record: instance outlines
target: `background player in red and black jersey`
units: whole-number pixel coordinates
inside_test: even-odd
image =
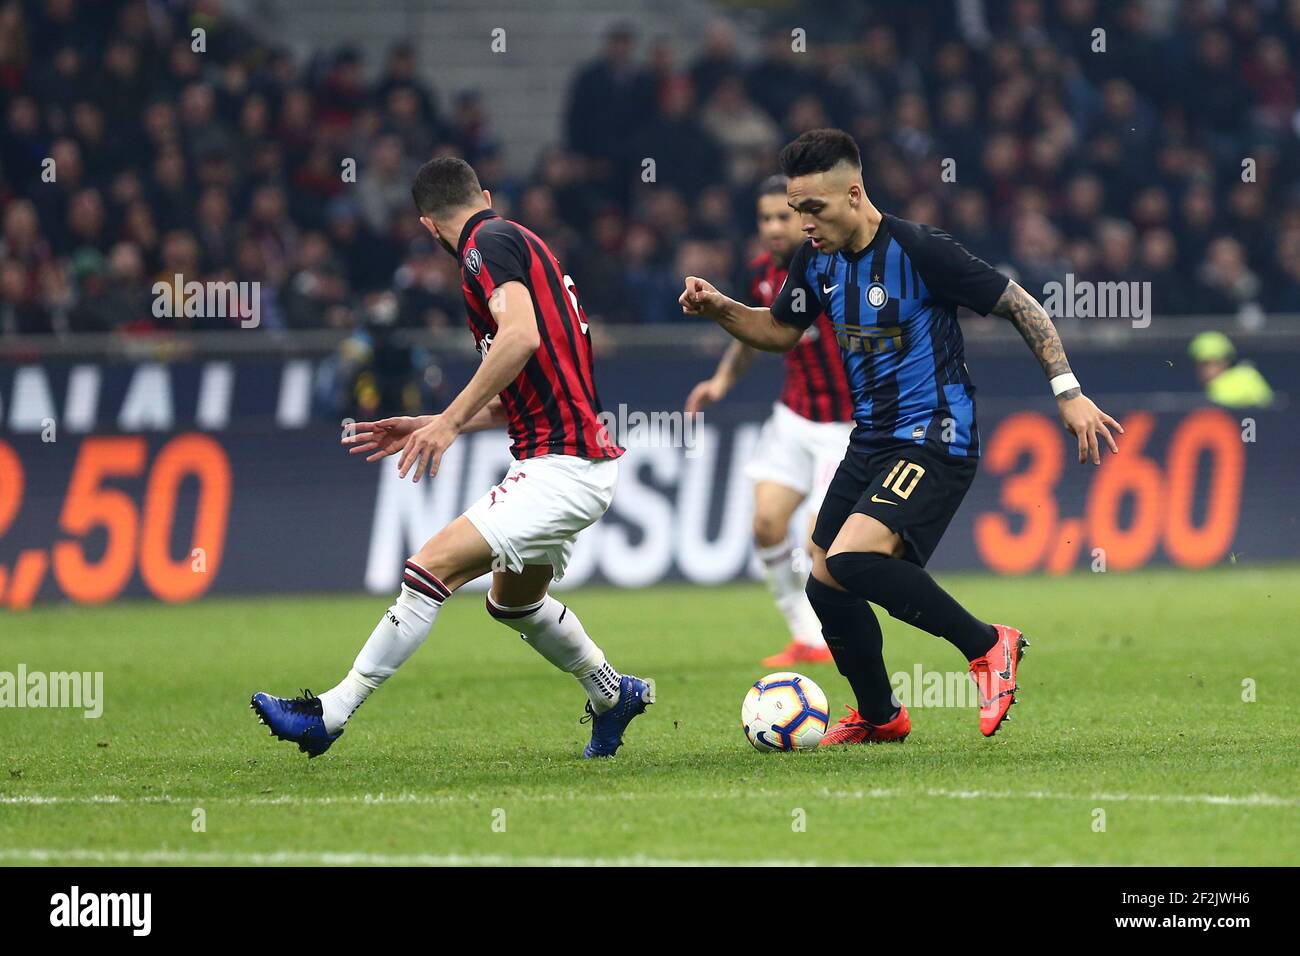
[[[790,631],[790,640],[785,649],[763,660],[765,667],[788,667],[800,662],[831,662],[818,620],[804,592],[804,569],[795,565],[789,531],[792,516],[808,500],[813,516],[846,447],[852,427],[853,401],[834,333],[824,313],[816,320],[796,346],[784,355],[785,377],[780,397],[763,429],[759,445],[746,471],[754,483],[754,540],[770,589]],[[770,306],[785,280],[788,263],[803,239],[797,214],[787,205],[785,176],[772,176],[761,185],[757,201],[758,236],[766,249],[751,266],[750,301],[761,307]],[[691,414],[725,397],[751,365],[758,351],[736,340],[729,345],[713,377],[694,386],[685,408]]]
[[[497,216],[473,169],[460,158],[433,159],[419,170],[412,191],[422,224],[460,263],[467,319],[483,361],[469,383],[441,414],[358,423],[342,442],[372,462],[398,453],[400,477],[435,476],[445,452],[461,433],[506,424],[515,460],[504,478],[407,560],[400,595],[379,622],[342,682],[323,695],[289,699],[258,693],[251,704],[272,732],[315,757],[329,748],[360,704],[424,643],[443,602],[463,584],[492,571],[487,610],[558,668],[575,676],[587,694],[593,734],[583,757],[613,756],[629,722],[654,701],[654,682],[616,672],[573,612],[549,594],[550,582],[563,576],[577,534],[600,518],[611,504],[621,451],[602,427],[586,318],[573,283],[544,242],[526,227]]]

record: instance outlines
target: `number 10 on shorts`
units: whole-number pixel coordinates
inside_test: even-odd
[[[884,489],[895,492],[901,500],[906,500],[910,495],[925,472],[924,466],[900,458],[884,481]]]

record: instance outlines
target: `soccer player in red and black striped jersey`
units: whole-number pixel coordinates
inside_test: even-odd
[[[853,400],[830,319],[821,314],[794,348],[784,354],[785,382],[770,419],[765,423],[754,459],[748,464],[747,473],[754,482],[754,540],[766,579],[791,634],[785,649],[763,660],[764,667],[786,668],[802,662],[831,662],[818,619],[806,597],[803,574],[794,561],[788,530],[793,515],[806,500],[813,516],[845,451],[853,425]],[[785,176],[772,176],[761,185],[757,201],[758,236],[767,249],[752,265],[750,301],[758,307],[769,307],[785,281],[789,260],[803,239],[797,214],[787,205]],[[727,349],[713,377],[697,385],[689,395],[685,410],[692,413],[724,398],[750,366],[758,351],[736,340]]]
[[[372,462],[399,453],[398,473],[415,481],[437,473],[443,454],[461,433],[505,425],[512,440],[513,463],[502,480],[408,559],[399,597],[382,618],[342,682],[322,696],[291,699],[254,695],[253,707],[274,732],[314,756],[331,746],[356,708],[424,642],[444,601],[461,586],[491,571],[487,613],[519,634],[550,663],[576,677],[586,693],[592,736],[583,757],[613,756],[630,721],[654,701],[654,682],[616,672],[574,613],[548,593],[551,582],[563,576],[577,534],[600,518],[612,502],[621,450],[602,427],[587,320],[573,283],[541,238],[519,223],[500,218],[470,165],[457,158],[436,158],[419,169],[412,190],[421,223],[460,264],[467,318],[483,362],[466,387],[440,414],[357,423],[343,443]]]

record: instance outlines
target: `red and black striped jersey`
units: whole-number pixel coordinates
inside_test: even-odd
[[[827,316],[823,311],[809,328],[796,346],[784,355],[786,374],[780,401],[800,416],[816,422],[849,422],[853,420],[854,404],[835,333]],[[786,278],[786,269],[780,266],[771,253],[764,253],[752,263],[751,297],[753,304],[762,307],[770,307]]]
[[[481,356],[486,354],[498,327],[488,301],[497,287],[509,281],[519,281],[529,289],[542,342],[516,379],[499,394],[507,414],[512,456],[521,460],[548,454],[561,454],[593,459],[615,458],[624,453],[600,422],[601,407],[594,380],[593,355],[586,318],[573,283],[544,242],[528,229],[487,209],[473,215],[465,224],[457,247],[468,322]]]

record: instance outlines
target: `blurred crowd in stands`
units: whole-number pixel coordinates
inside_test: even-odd
[[[545,237],[575,279],[589,313],[613,322],[684,322],[676,303],[683,274],[701,274],[740,294],[753,245],[753,195],[783,143],[807,129],[834,124],[851,131],[862,145],[867,192],[881,209],[942,227],[1036,293],[1053,280],[1149,280],[1155,314],[1300,312],[1300,0],[1184,0],[1164,23],[1154,15],[1169,4],[1088,0],[999,0],[963,6],[985,16],[959,16],[954,3],[818,3],[816,17],[769,19],[754,46],[726,19],[709,27],[699,56],[685,62],[675,42],[617,27],[604,36],[596,59],[576,67],[555,140],[526,175],[514,174],[475,90],[436,90],[415,46],[396,46],[380,64],[341,48],[301,63],[209,0],[0,0],[0,334],[235,327],[240,317],[156,319],[152,286],[159,279],[259,281],[265,328],[461,326],[456,263],[432,244],[413,216],[408,184],[418,163],[437,153],[458,153],[474,164],[500,210]],[[192,50],[194,27],[205,29],[206,51]]]

